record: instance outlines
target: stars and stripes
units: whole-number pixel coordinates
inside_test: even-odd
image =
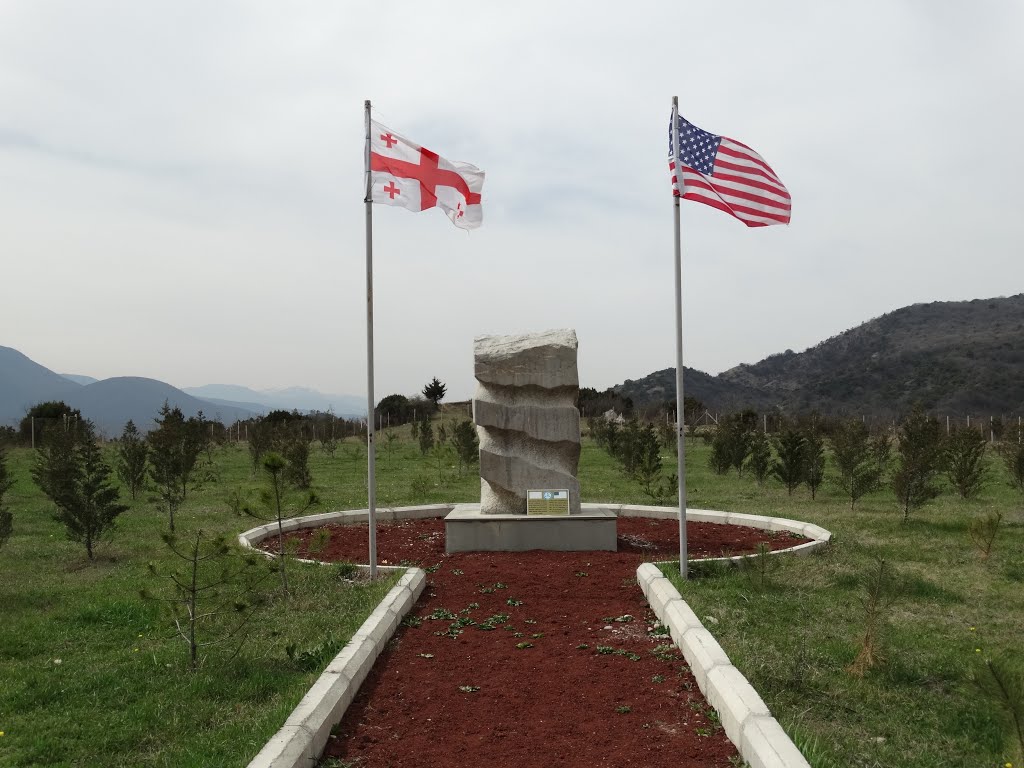
[[[682,171],[683,192],[681,198],[706,204],[728,213],[751,227],[790,223],[791,201],[789,192],[769,165],[753,150],[740,142],[702,130],[680,116],[678,120],[678,164]],[[669,165],[672,176],[673,195],[680,196],[676,164],[673,156],[672,125],[669,127]]]

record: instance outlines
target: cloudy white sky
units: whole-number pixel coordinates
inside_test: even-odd
[[[1019,181],[1024,175],[1024,6],[1015,0],[818,2],[546,2],[482,3],[193,2],[5,0],[0,8],[0,342],[57,371],[95,376],[144,375],[182,386],[229,382],[258,388],[297,385],[351,395],[365,392],[363,99],[373,99],[376,119],[452,160],[469,161],[485,170],[484,226],[470,234],[457,230],[440,212],[374,207],[377,394],[417,392],[432,375],[448,382],[450,398],[472,393],[472,336],[573,326],[580,340],[581,384],[603,388],[674,364],[673,252],[666,130],[672,95],[680,96],[680,113],[700,127],[744,141],[762,154],[789,187],[795,205],[791,226],[752,230],[709,207],[683,203],[685,363],[713,373],[790,348],[799,351],[872,317],[912,303],[1009,295],[1024,290],[1024,222]]]

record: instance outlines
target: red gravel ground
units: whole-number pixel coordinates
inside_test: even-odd
[[[444,553],[444,520],[409,521],[378,525],[378,551],[382,564],[414,564],[427,569],[429,585],[375,665],[324,753],[346,765],[382,767],[475,766],[590,768],[598,766],[643,766],[647,768],[730,768],[740,761],[677,649],[655,621],[635,580],[635,568],[644,561],[671,559],[678,554],[677,521],[618,518],[618,552]],[[750,553],[763,541],[776,550],[804,541],[787,533],[772,533],[736,526],[688,523],[687,532],[690,557]],[[313,530],[299,532],[300,553],[322,560],[360,562],[366,559],[367,526],[325,526],[331,537]]]

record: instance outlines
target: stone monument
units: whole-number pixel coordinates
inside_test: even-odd
[[[473,405],[480,443],[481,503],[456,505],[445,519],[446,551],[522,551],[536,549],[566,551],[616,550],[616,510],[597,504],[581,505],[577,473],[580,455],[580,417],[575,403],[578,394],[577,339],[573,330],[556,330],[533,334],[477,337],[474,341],[475,376],[478,383]]]
[[[532,489],[566,489],[569,493],[569,515],[580,511],[579,486],[577,475],[580,452],[580,417],[575,404],[579,387],[577,363],[578,342],[574,330],[556,330],[535,334],[477,337],[474,341],[475,377],[478,383],[473,405],[480,443],[481,514],[525,514],[527,510],[527,492]]]

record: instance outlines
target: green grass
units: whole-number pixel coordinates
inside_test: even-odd
[[[290,565],[291,600],[275,595],[237,656],[232,660],[233,645],[208,651],[198,672],[186,670],[187,645],[171,636],[171,627],[159,606],[138,597],[141,587],[162,588],[146,567],[150,560],[165,568],[173,564],[159,535],[167,528],[167,515],[142,496],[118,521],[116,532],[99,548],[96,563],[88,562],[83,545],[66,540],[62,526],[51,519],[52,506],[29,479],[31,450],[9,450],[9,464],[17,481],[8,499],[14,514],[14,536],[0,552],[0,729],[0,766],[244,766],[280,726],[321,671],[303,671],[288,660],[284,646],[295,642],[300,650],[315,647],[330,637],[347,641],[392,585],[396,577],[354,587],[340,580],[332,568]],[[179,533],[197,529],[234,536],[259,522],[232,514],[226,499],[235,488],[255,499],[257,487],[245,449],[232,447],[215,451],[214,470],[219,479],[192,493],[176,519]],[[316,455],[312,462],[316,488],[325,499],[324,509],[365,506],[365,463],[358,473],[342,459]]]
[[[832,486],[823,486],[814,502],[803,487],[790,498],[778,483],[758,489],[753,479],[716,476],[706,468],[704,445],[689,443],[688,497],[691,506],[788,517],[820,524],[834,533],[833,545],[820,556],[777,559],[764,587],[744,570],[721,570],[680,583],[677,568],[669,574],[698,615],[717,619],[706,624],[815,766],[891,766],[930,768],[1020,765],[1015,738],[1006,730],[997,707],[979,694],[970,671],[978,658],[1024,652],[1024,498],[1008,484],[1001,465],[992,460],[989,481],[977,500],[963,501],[947,488],[941,498],[913,513],[906,525],[891,493],[885,489],[859,501],[853,511]],[[860,580],[881,557],[896,567],[904,583],[903,593],[888,613],[882,644],[883,661],[860,680],[846,671],[857,654],[864,625]],[[986,563],[968,539],[969,521],[991,510],[1002,510],[1005,521],[991,557]]]
[[[681,590],[700,615],[718,619],[708,625],[816,766],[1001,766],[1012,757],[994,706],[977,695],[968,675],[974,657],[1024,646],[1024,519],[1021,496],[1007,487],[997,466],[980,500],[962,503],[949,492],[904,523],[891,493],[882,491],[861,500],[854,511],[827,485],[813,502],[802,488],[791,498],[776,484],[758,488],[752,479],[713,475],[706,465],[707,447],[692,439],[688,444],[687,481],[689,506],[784,516],[819,523],[835,533],[835,543],[821,556],[782,559],[763,588],[739,571],[689,581]],[[13,537],[0,552],[0,755],[3,766],[244,766],[281,724],[317,676],[288,661],[284,647],[295,642],[300,651],[349,637],[390,586],[390,582],[353,588],[339,581],[330,568],[292,566],[293,600],[276,599],[235,661],[228,650],[213,651],[197,673],[186,672],[184,643],[168,639],[169,627],[157,607],[137,597],[140,587],[156,585],[146,568],[147,561],[169,562],[159,535],[167,526],[166,515],[144,497],[134,503],[92,564],[51,517],[51,506],[29,479],[30,450],[8,452],[17,482],[8,500],[15,514]],[[378,451],[378,504],[384,506],[478,500],[479,480],[475,466],[459,475],[454,457],[444,460],[440,470],[409,441],[407,428],[391,457],[381,436]],[[258,522],[231,514],[228,499],[235,490],[254,501],[257,487],[245,449],[230,446],[215,453],[215,479],[193,493],[178,517],[179,529],[236,534]],[[907,579],[909,592],[890,612],[883,663],[860,680],[844,671],[856,654],[861,626],[858,580],[878,555],[890,559]],[[315,449],[310,462],[321,511],[366,507],[366,451],[350,438],[332,458]],[[650,502],[601,450],[585,440],[579,470],[584,501]],[[990,562],[982,562],[967,538],[969,519],[990,509],[1002,509],[1007,521]]]

